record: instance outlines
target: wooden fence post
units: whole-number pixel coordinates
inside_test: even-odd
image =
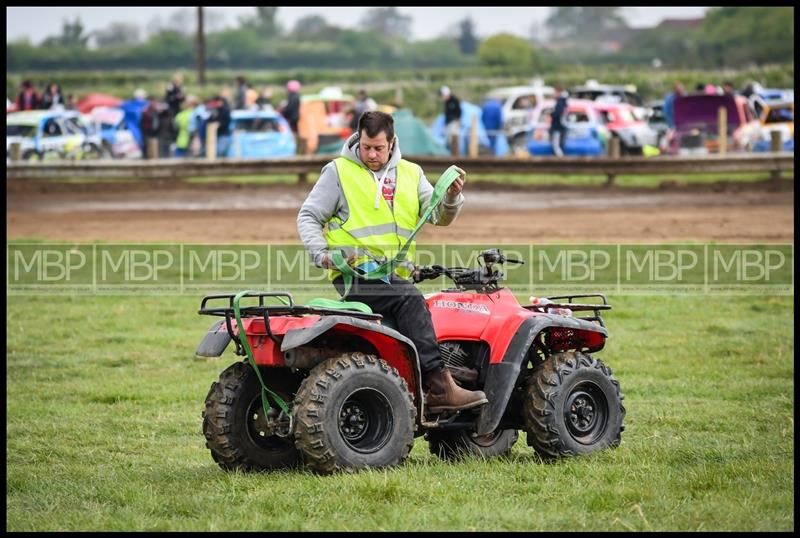
[[[725,155],[727,151],[727,109],[724,107],[720,107],[718,113],[718,142],[719,154]]]
[[[211,122],[207,124],[206,131],[206,160],[216,160],[217,144],[217,131],[219,124],[218,122]]]
[[[478,119],[477,115],[473,115],[471,121],[470,132],[469,149],[469,153],[468,153],[470,157],[478,157]]]
[[[21,157],[21,142],[13,142],[10,146],[10,158],[12,162],[20,161]]]
[[[460,137],[458,134],[450,135],[450,148],[452,156],[459,156],[460,152]]]
[[[783,147],[782,140],[782,135],[780,131],[770,131],[771,141],[771,152],[778,152],[782,151]]]
[[[147,160],[155,159],[159,158],[159,142],[157,137],[151,137],[146,137],[147,153]]]
[[[771,131],[770,135],[771,137],[771,151],[776,153],[782,151],[783,147],[782,140],[782,136],[780,131]],[[779,169],[771,170],[771,179],[775,180],[779,180],[781,173]]]

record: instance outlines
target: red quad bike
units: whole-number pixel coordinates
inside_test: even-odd
[[[490,457],[507,455],[523,429],[529,445],[545,460],[588,453],[619,445],[625,413],[618,383],[607,366],[589,354],[603,349],[608,334],[599,311],[612,308],[602,294],[568,295],[548,298],[568,301],[520,305],[510,290],[497,286],[504,276],[502,263],[524,263],[508,259],[497,249],[481,252],[477,269],[434,266],[419,268],[416,281],[448,276],[456,287],[426,296],[443,358],[455,381],[467,390],[484,390],[490,403],[476,408],[432,416],[426,412],[418,358],[414,344],[394,329],[392,321],[372,312],[361,303],[327,302],[339,308],[323,306],[318,299],[299,306],[287,292],[243,292],[237,295],[210,295],[202,298],[199,314],[225,317],[215,323],[197,349],[198,356],[219,357],[232,339],[244,360],[230,365],[211,386],[202,415],[204,434],[213,459],[225,470],[259,471],[305,465],[318,473],[393,466],[407,459],[415,438],[424,434],[432,453],[448,460],[463,454]],[[577,304],[573,299],[591,297],[603,303]],[[238,300],[244,296],[259,304],[239,307]],[[592,312],[590,317],[573,317],[570,312]],[[281,300],[281,304],[267,305],[264,299]],[[214,301],[225,300],[224,306],[208,306]]]

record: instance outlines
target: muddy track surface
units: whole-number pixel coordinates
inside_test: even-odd
[[[639,242],[698,241],[791,243],[794,239],[793,181],[727,182],[696,185],[665,184],[660,188],[533,186],[501,186],[484,183],[468,183],[465,191],[466,203],[458,220],[449,227],[427,227],[419,234],[419,241],[472,243]],[[297,211],[311,186],[291,185],[203,184],[167,181],[78,184],[74,183],[7,181],[7,238],[90,241],[228,242],[299,243],[295,222]]]

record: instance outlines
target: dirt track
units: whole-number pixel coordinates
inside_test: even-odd
[[[602,242],[650,242],[693,241],[793,243],[794,239],[793,181],[675,186],[661,189],[539,187],[491,189],[484,185],[466,184],[467,203],[457,221],[449,227],[423,229],[418,239],[423,242],[447,242],[497,244],[507,243]],[[287,185],[198,184],[168,182],[72,184],[12,181],[7,182],[7,237],[13,239],[137,241],[225,243],[230,242],[299,243],[295,222],[297,211],[310,187]]]

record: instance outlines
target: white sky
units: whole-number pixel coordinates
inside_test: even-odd
[[[173,12],[193,8],[187,6],[165,7],[142,7],[7,7],[7,42],[26,37],[34,44],[40,43],[45,37],[60,34],[63,20],[73,20],[79,16],[87,32],[108,27],[113,22],[127,22],[139,25],[144,38],[146,34],[145,26],[158,17],[165,24]],[[533,23],[543,24],[550,11],[550,7],[397,7],[401,13],[413,17],[412,36],[414,40],[438,37],[462,19],[471,15],[477,37],[484,37],[501,32],[508,32],[529,38]],[[296,21],[305,16],[317,14],[322,16],[331,24],[342,27],[356,27],[368,7],[278,7],[277,20],[286,29],[292,29]],[[703,16],[708,7],[683,6],[679,7],[624,7],[622,12],[632,27],[654,26],[664,18],[694,18]],[[240,16],[254,16],[255,7],[206,7],[207,28],[218,29],[227,26],[236,26]]]

